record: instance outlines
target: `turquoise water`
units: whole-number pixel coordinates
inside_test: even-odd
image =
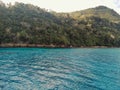
[[[118,48],[108,49],[93,49],[89,48],[79,49],[80,48],[72,49],[59,49],[35,48],[0,48],[0,90],[120,90],[120,49]]]

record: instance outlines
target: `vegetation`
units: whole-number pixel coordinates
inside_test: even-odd
[[[31,44],[48,45],[63,46],[67,47],[71,46],[75,47],[86,46],[120,46],[120,15],[118,14],[113,10],[103,6],[100,6],[95,8],[91,8],[86,10],[69,13],[64,13],[48,12],[47,10],[39,8],[39,7],[31,5],[32,4],[15,3],[15,5],[8,4],[7,7],[4,3],[0,2],[0,44]]]

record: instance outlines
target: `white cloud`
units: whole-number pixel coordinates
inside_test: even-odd
[[[115,10],[119,13],[120,13],[120,9],[119,11],[120,7],[119,8],[120,4],[120,0],[2,0],[6,3],[10,2],[14,3],[15,1],[20,2],[29,3],[39,6],[39,7],[49,9],[60,12],[69,12],[73,11],[80,10],[93,7],[97,6],[102,5],[106,6]]]
[[[120,0],[115,0],[115,4],[116,4],[119,9],[120,7]]]

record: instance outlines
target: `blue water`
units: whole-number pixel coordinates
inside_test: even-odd
[[[79,49],[80,48],[72,49],[65,49],[56,48],[58,49],[36,48],[0,48],[0,90],[120,90],[120,49],[118,48],[108,49],[110,48],[104,49],[93,49],[89,48]]]

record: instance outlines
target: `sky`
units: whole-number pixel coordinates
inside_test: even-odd
[[[1,0],[6,3],[12,2],[10,3],[18,2],[22,2],[26,4],[32,4],[40,7],[41,8],[46,8],[44,9],[52,10],[58,12],[69,12],[81,10],[94,7],[101,5],[103,5],[113,9],[120,14],[120,0]]]

